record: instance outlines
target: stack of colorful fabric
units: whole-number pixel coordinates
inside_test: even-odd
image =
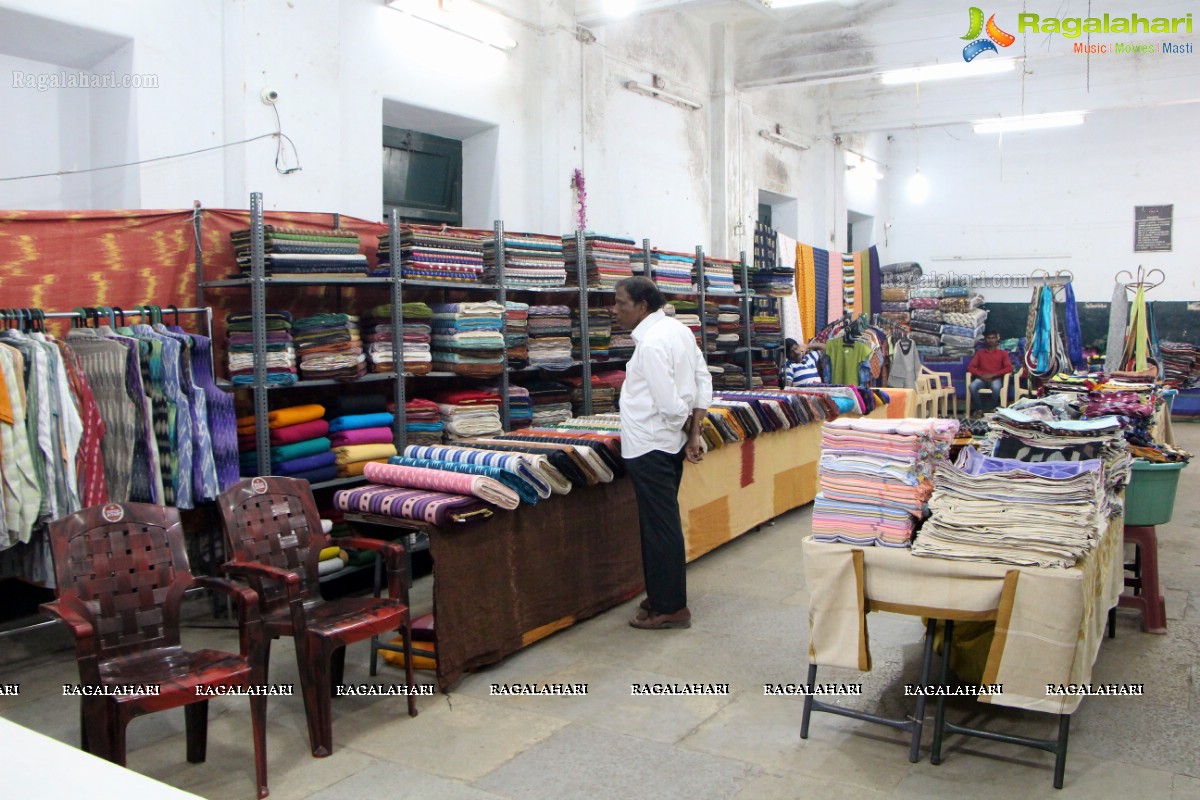
[[[352,477],[361,475],[366,464],[372,462],[383,462],[397,454],[393,429],[394,415],[388,412],[374,412],[375,413],[345,415],[333,418],[329,423],[329,431],[339,477]]]
[[[1072,462],[1030,463],[1018,460],[983,456],[973,447],[965,447],[954,465],[941,465],[933,477],[933,495],[928,503],[931,513],[913,546],[913,555],[956,560],[989,562],[1048,568],[1069,568],[1090,551],[1105,530],[1103,467],[1099,458]]]
[[[273,385],[293,385],[298,380],[294,342],[292,334],[292,315],[286,311],[272,311],[265,314],[267,356],[266,361],[267,383]],[[254,353],[252,327],[252,315],[248,313],[230,314],[226,317],[228,368],[231,382],[235,385],[252,385],[254,381]]]
[[[547,460],[543,457],[513,451],[505,452],[479,448],[454,446],[424,447],[408,446],[402,456],[407,459],[419,459],[430,461],[493,467],[509,474],[512,478],[501,481],[515,488],[520,496],[528,497],[530,490],[541,499],[546,499],[553,493],[566,494],[571,486],[554,469],[547,469]]]
[[[909,290],[909,307],[911,338],[918,347],[921,358],[945,356],[941,337],[944,320],[941,304],[943,288],[939,287],[914,287]]]
[[[532,422],[533,427],[543,427],[564,421],[573,417],[570,393],[570,387],[559,381],[535,381],[527,384],[533,409]]]
[[[436,393],[430,396],[438,405],[447,440],[451,442],[474,437],[483,437],[496,435],[503,432],[499,410],[501,399],[495,392],[484,389],[462,389]]]
[[[740,263],[724,259],[719,259],[706,256],[704,262],[705,292],[717,294],[732,294],[740,290]]]
[[[411,225],[400,225],[401,278],[453,282],[484,282],[483,241],[493,235],[491,231],[431,225]],[[390,260],[390,236],[385,234],[379,237],[378,261],[380,270],[375,274],[388,275]]]
[[[403,371],[411,375],[425,375],[432,370],[431,339],[431,327],[432,309],[423,302],[403,303],[401,333],[402,343]],[[371,309],[368,314],[366,334],[368,360],[372,372],[389,372],[395,370],[394,351],[395,334],[391,326],[391,304],[384,304]]]
[[[524,286],[543,287],[564,285],[566,278],[562,239],[558,236],[530,233],[519,233],[506,231],[501,245],[504,256],[504,282],[506,286]],[[485,240],[483,247],[485,267],[490,274],[494,274],[497,261],[497,242],[494,235]]]
[[[773,359],[756,357],[751,361],[753,386],[773,388],[780,385],[779,364]]]
[[[758,294],[774,297],[791,297],[795,289],[795,269],[781,265],[759,268],[753,271],[750,276],[752,289]]]
[[[1164,383],[1172,388],[1185,389],[1200,385],[1200,347],[1189,343],[1163,340],[1160,344],[1160,353],[1163,364],[1164,376]]]
[[[597,375],[591,375],[592,413],[599,414],[615,412],[616,391],[613,386],[609,385]],[[564,377],[564,381],[570,388],[570,396],[573,414],[577,416],[584,413],[584,382],[582,377],[578,376]]]
[[[498,376],[504,369],[505,343],[503,330],[505,307],[494,301],[442,304],[433,306],[433,358],[435,369],[478,378]]]
[[[509,417],[510,429],[515,430],[531,426],[533,417],[533,407],[530,391],[523,387],[509,384]]]
[[[370,514],[422,521],[439,526],[481,522],[492,516],[494,512],[486,503],[476,497],[416,489],[408,489],[375,484],[348,490],[340,490],[334,493],[334,503],[341,511]]]
[[[331,452],[332,442],[328,436],[330,425],[324,418],[325,408],[315,403],[273,410],[268,415],[271,449],[269,474],[302,478],[314,483],[336,478],[335,454]],[[258,476],[256,425],[254,416],[238,418],[239,450],[241,474],[245,476]]]
[[[624,328],[619,324],[615,315],[610,310],[611,326],[611,338],[608,350],[609,360],[628,359],[632,357],[636,344],[632,337],[632,331]]]
[[[982,335],[987,312],[979,308],[983,303],[983,297],[970,292],[967,287],[950,286],[943,289],[943,295],[940,301],[940,308],[943,316],[942,320],[941,343],[944,355],[960,357],[972,355],[976,348],[976,343]]]
[[[768,349],[781,347],[783,343],[783,334],[781,321],[778,314],[772,313],[756,312],[752,319],[752,347]]]
[[[958,426],[954,420],[895,420],[840,419],[824,423],[822,433],[822,453],[818,466],[820,489],[814,505],[812,528],[815,540],[859,545],[910,546],[914,524],[924,516],[924,505],[932,490],[931,478],[935,465],[943,467]]]
[[[613,405],[619,407],[620,396],[626,376],[625,370],[608,369],[595,374],[603,384],[613,389]]]
[[[587,286],[594,288],[611,288],[621,280],[632,276],[631,255],[642,251],[633,240],[591,233],[584,236],[584,267]],[[569,280],[573,284],[578,283],[578,256],[576,252],[576,238],[574,234],[562,236],[564,257]]]
[[[909,305],[910,293],[910,287],[906,285],[896,285],[889,283],[881,288],[881,317],[890,323],[907,327],[910,321]]]
[[[612,322],[611,313],[608,308],[590,307],[588,311],[589,345],[590,357],[594,360],[607,360],[612,336]],[[572,358],[577,359],[582,359],[581,334],[581,328],[578,309],[574,309],[571,335],[572,339]]]
[[[353,232],[330,229],[307,229],[265,225],[264,230],[264,264],[267,274],[332,275],[342,276],[358,274],[366,275],[369,269],[367,256],[359,254],[359,236]],[[251,229],[244,229],[230,233],[238,266],[244,275],[251,272]]]
[[[514,510],[520,503],[520,497],[516,491],[495,478],[466,472],[407,465],[401,463],[371,464],[365,471],[365,476],[373,483],[388,486],[436,491],[476,497],[490,504],[506,510]]]
[[[573,366],[574,362],[571,357],[571,309],[564,305],[535,305],[528,308],[529,362],[530,366],[556,370],[561,370]]]
[[[506,301],[503,332],[507,353],[509,368],[521,368],[526,366],[529,360],[528,343],[528,327],[529,305],[524,303]]]
[[[723,304],[718,307],[717,326],[717,335],[715,343],[718,350],[733,350],[745,345],[743,338],[744,328],[743,319],[740,308],[736,305],[730,304]]]
[[[444,425],[441,420],[440,409],[437,403],[423,398],[409,398],[405,404],[406,420],[406,435],[407,443],[413,445],[436,445],[441,443],[443,437]]]
[[[350,554],[337,545],[332,545],[321,550],[319,554],[318,567],[318,576],[323,577],[340,572],[349,564]]]
[[[662,291],[673,293],[688,293],[693,291],[693,272],[695,265],[695,258],[693,254],[665,251],[656,249],[651,252],[651,265],[653,280]]]
[[[326,313],[295,320],[292,330],[298,357],[301,377],[306,380],[332,379],[343,380],[354,380],[366,373],[366,358],[359,329],[358,317],[342,313]]]

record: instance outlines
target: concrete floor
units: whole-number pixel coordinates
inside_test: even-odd
[[[881,727],[824,714],[814,716],[809,740],[799,738],[801,699],[763,696],[763,683],[802,682],[806,667],[808,601],[799,540],[808,533],[811,507],[799,509],[697,561],[688,568],[694,627],[685,631],[642,632],[627,627],[633,602],[546,639],[490,669],[467,677],[450,694],[419,698],[420,717],[409,719],[400,698],[342,698],[335,701],[335,754],[321,761],[310,757],[300,696],[270,701],[268,738],[271,796],[279,800],[413,796],[470,800],[505,798],[660,798],[767,800],[789,798],[956,797],[1094,797],[1200,798],[1200,513],[1200,466],[1185,470],[1172,523],[1158,529],[1170,632],[1165,637],[1142,634],[1136,614],[1120,611],[1117,638],[1103,642],[1093,681],[1145,683],[1145,697],[1087,698],[1073,718],[1065,789],[1053,791],[1051,754],[952,736],[941,767],[929,764],[927,728],[921,762],[909,764],[903,735]],[[129,729],[129,768],[208,798],[253,798],[253,767],[246,701],[211,700],[208,762],[186,764],[181,710],[136,719]],[[0,697],[0,715],[63,741],[78,743],[77,701],[61,697],[61,684],[78,682],[71,644],[62,630],[54,629],[9,639],[0,648],[0,683],[20,682],[20,697]],[[895,716],[905,713],[901,685],[915,681],[923,629],[918,619],[883,613],[870,615],[874,672],[823,670],[820,679],[864,683],[864,696],[853,704]],[[981,708],[971,701],[952,708],[953,717],[1036,736],[1052,737],[1056,724],[1044,714]],[[729,697],[631,697],[631,682],[711,682],[732,684]],[[587,697],[492,697],[492,682],[588,683]],[[237,649],[234,631],[204,628],[200,619],[185,631],[185,645]],[[273,650],[271,681],[296,681],[291,643],[279,642]],[[359,645],[347,657],[347,681],[367,681],[367,648]],[[1178,445],[1200,453],[1200,426],[1178,425]],[[426,578],[414,590],[414,608],[428,608],[431,586]],[[381,682],[402,681],[402,672],[385,666]]]

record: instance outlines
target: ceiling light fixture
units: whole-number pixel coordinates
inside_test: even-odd
[[[895,85],[997,74],[1012,71],[1016,65],[1015,59],[993,59],[985,61],[939,64],[891,70],[880,73],[880,82],[886,85]]]
[[[976,121],[973,126],[974,132],[978,134],[1016,132],[1079,125],[1083,124],[1085,112],[1079,111],[1070,111],[1012,117],[1002,117],[994,119]]]
[[[908,198],[914,203],[921,204],[929,197],[930,187],[928,179],[917,169],[909,180],[906,189]]]
[[[666,102],[688,110],[693,111],[703,108],[703,104],[665,90],[662,86],[666,83],[658,76],[654,76],[654,84],[650,85],[631,80],[625,82],[624,87],[628,90]]]
[[[808,150],[812,146],[791,138],[785,135],[781,124],[776,124],[773,129],[761,129],[758,134],[766,140],[803,151]]]
[[[508,51],[517,47],[517,42],[505,34],[500,24],[499,16],[464,0],[410,0],[387,0],[388,7],[430,24],[502,51]]]

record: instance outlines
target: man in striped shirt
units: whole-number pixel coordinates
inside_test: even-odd
[[[789,338],[786,342],[788,361],[785,371],[785,386],[797,386],[819,384],[821,380],[819,369],[819,355],[818,351],[824,346],[815,340],[809,343],[807,348],[801,346],[798,342]]]

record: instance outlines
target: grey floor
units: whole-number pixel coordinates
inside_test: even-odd
[[[635,798],[740,799],[914,797],[1083,797],[1200,798],[1200,692],[1197,669],[1200,642],[1200,466],[1185,470],[1172,524],[1158,528],[1169,625],[1167,636],[1144,635],[1133,612],[1119,612],[1117,639],[1103,642],[1093,681],[1145,683],[1145,697],[1087,698],[1073,718],[1065,789],[1051,789],[1052,755],[979,740],[951,738],[941,767],[928,763],[929,730],[919,764],[909,764],[903,734],[831,715],[815,715],[808,741],[799,737],[801,700],[763,696],[763,683],[802,682],[806,665],[807,596],[800,543],[809,528],[810,508],[798,509],[700,559],[688,568],[693,627],[685,631],[642,632],[627,627],[633,602],[542,641],[488,670],[469,676],[449,694],[419,698],[420,716],[410,720],[398,698],[343,698],[335,701],[335,754],[323,760],[310,758],[300,697],[272,700],[268,716],[271,797],[320,799],[407,796],[472,800],[495,798]],[[253,798],[249,716],[245,700],[213,700],[207,764],[185,763],[182,711],[160,713],[134,721],[129,730],[129,768],[209,798]],[[19,697],[0,697],[0,715],[68,743],[78,742],[77,701],[62,697],[61,685],[79,680],[66,634],[52,629],[6,640],[0,647],[0,683],[21,683]],[[873,673],[825,670],[820,679],[864,683],[864,696],[852,704],[896,715],[905,713],[901,685],[915,681],[923,629],[919,620],[892,614],[870,615]],[[984,708],[966,702],[951,709],[954,717],[1035,736],[1052,736],[1056,726],[1046,715]],[[729,697],[632,697],[629,684],[652,682],[730,683]],[[492,697],[490,683],[588,683],[587,697]],[[202,628],[206,620],[194,617],[185,644],[237,649],[234,631]],[[296,673],[290,643],[281,642],[273,650],[271,681],[294,682]],[[367,650],[360,645],[347,656],[347,680],[367,681]],[[1200,425],[1178,425],[1178,444],[1200,453]],[[414,590],[414,608],[429,607],[430,586],[426,578]],[[398,683],[402,673],[387,666],[380,682]]]

